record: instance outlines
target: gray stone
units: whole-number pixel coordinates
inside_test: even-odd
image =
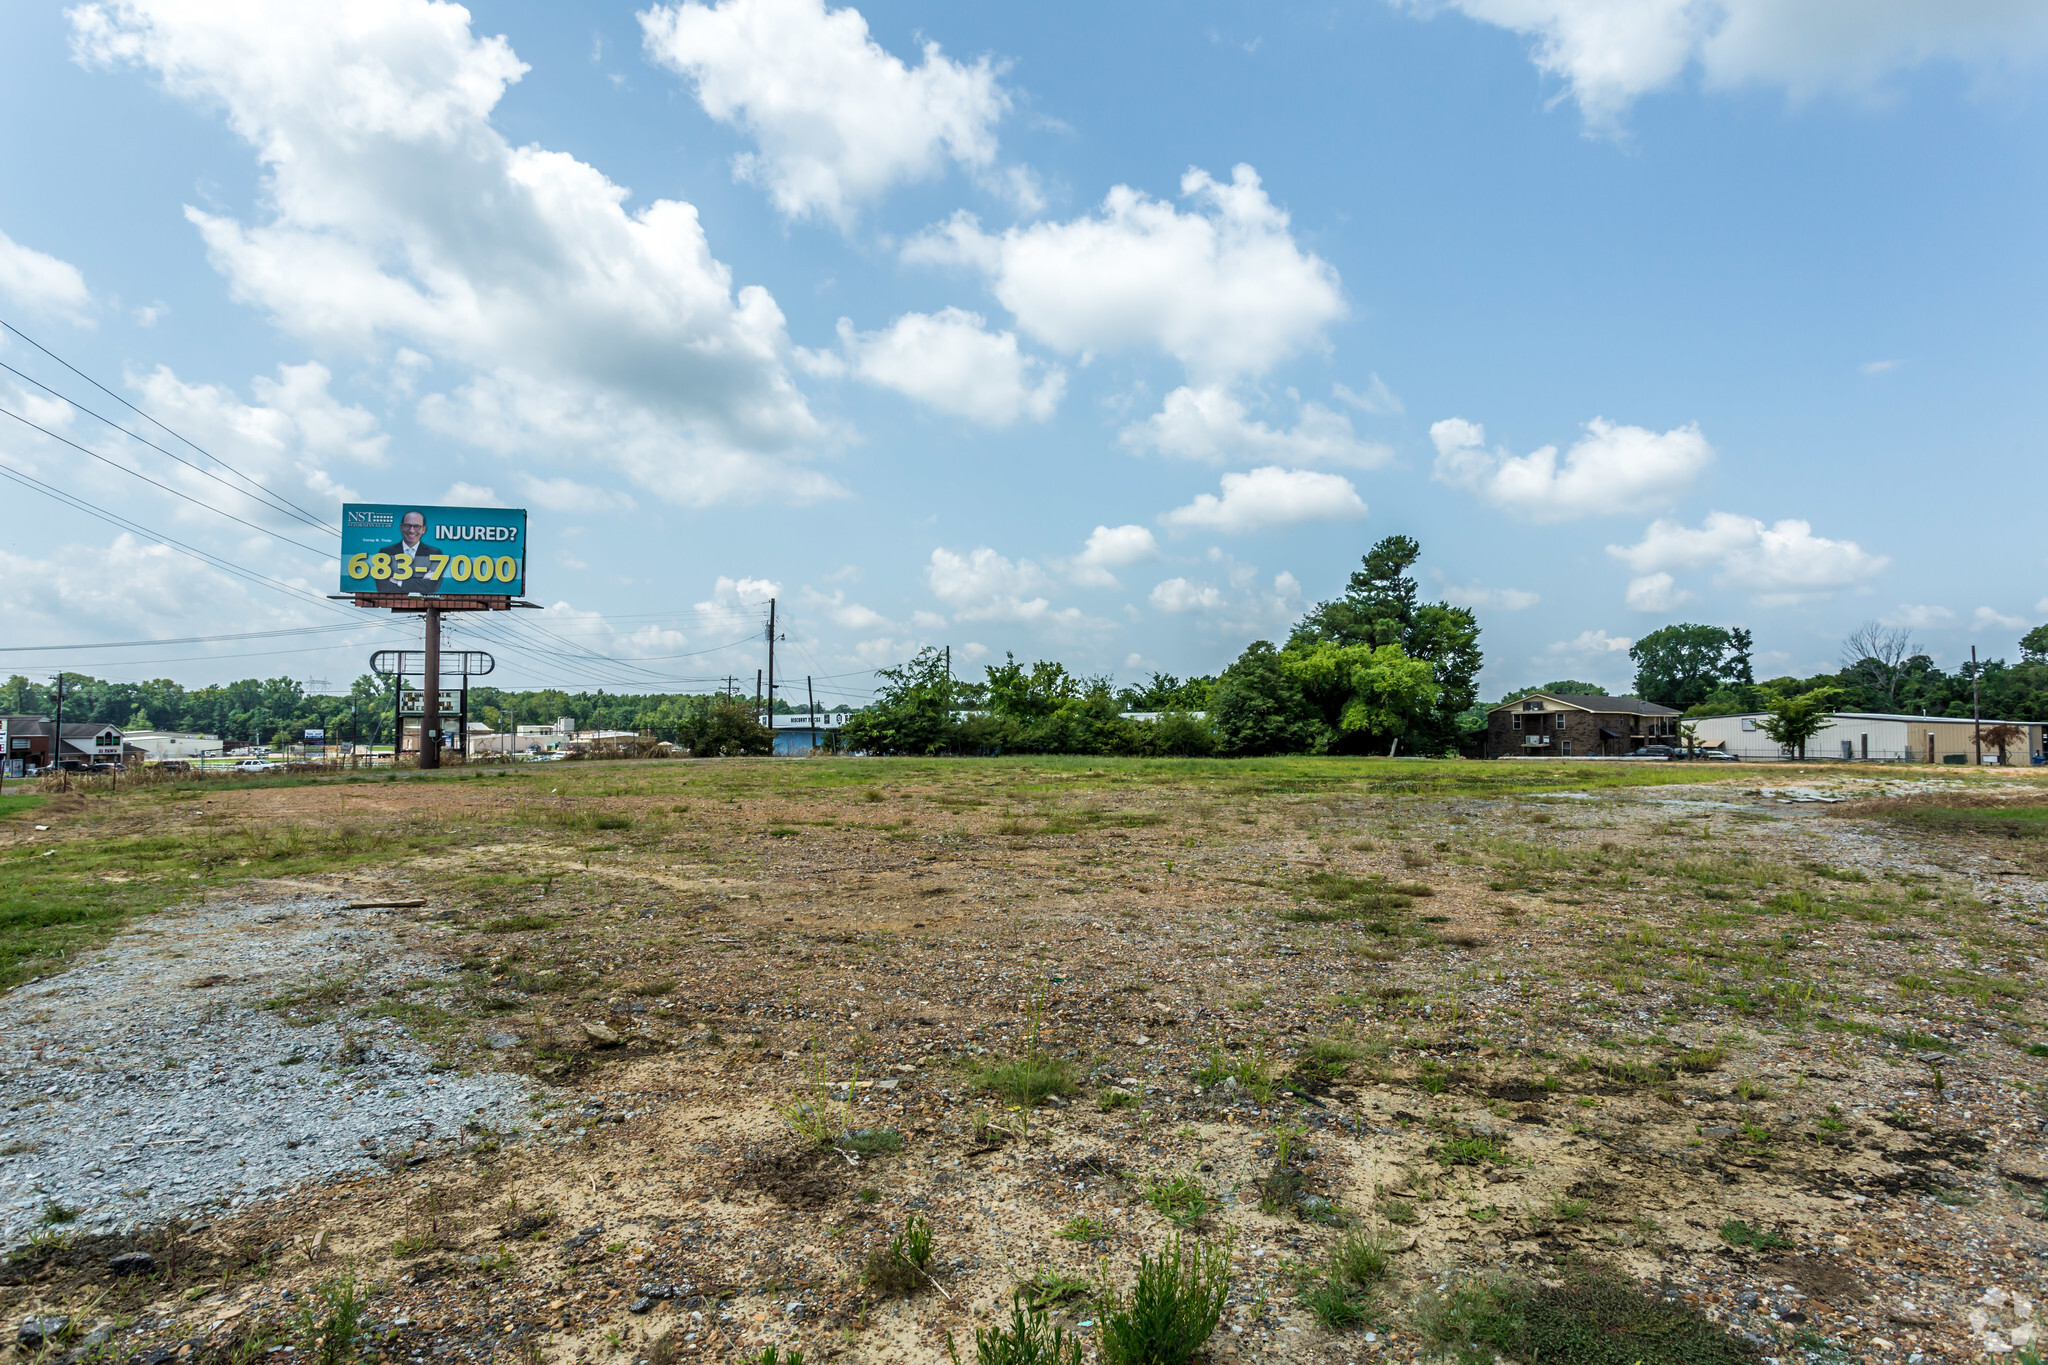
[[[24,1348],[37,1348],[47,1343],[55,1344],[69,1324],[69,1318],[60,1316],[34,1317],[23,1320],[17,1331],[17,1343]]]
[[[517,1035],[504,1032],[493,1032],[486,1037],[486,1043],[489,1048],[501,1051],[510,1049],[517,1046],[521,1040]]]
[[[144,1250],[116,1255],[109,1260],[109,1267],[116,1276],[151,1273],[154,1268],[153,1256]]]

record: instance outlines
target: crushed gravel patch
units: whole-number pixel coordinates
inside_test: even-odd
[[[229,1209],[281,1195],[296,1185],[432,1152],[459,1141],[465,1123],[501,1130],[521,1127],[530,1086],[518,1077],[444,1072],[390,1019],[322,1018],[316,1002],[294,1011],[260,1006],[320,979],[356,978],[355,989],[371,994],[449,965],[409,950],[393,935],[389,910],[351,909],[339,898],[214,904],[152,917],[61,974],[23,986],[0,1001],[0,1246],[17,1246],[53,1216],[71,1213],[66,1231],[113,1232]]]

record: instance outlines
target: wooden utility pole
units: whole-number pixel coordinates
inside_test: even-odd
[[[421,725],[421,742],[419,766],[422,770],[439,768],[440,726],[439,706],[440,616],[438,609],[430,606],[424,610],[425,626],[425,692]]]
[[[771,729],[773,724],[773,709],[775,685],[774,656],[776,637],[776,599],[771,597],[767,633],[766,701]]]
[[[1977,656],[1977,648],[1973,645],[1971,651],[1972,675],[1973,741],[1975,763],[1981,767],[1982,760],[1981,716],[1979,700],[1980,696],[1979,670]]]
[[[758,723],[762,714],[762,670],[757,669],[756,714]]]
[[[811,737],[813,751],[818,747],[818,737],[817,716],[815,708],[815,698],[811,676],[807,674],[806,679],[807,705],[807,714],[811,723]]]
[[[55,718],[51,742],[50,759],[57,765],[60,776],[66,771],[62,765],[62,740],[64,677],[61,669],[56,678],[56,697]]]

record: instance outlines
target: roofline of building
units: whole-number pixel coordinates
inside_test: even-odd
[[[1832,719],[1850,719],[1923,723],[1968,724],[1976,723],[1987,727],[2003,724],[2019,726],[2044,724],[2040,721],[2004,720],[1991,717],[1984,717],[1974,722],[1970,717],[1934,716],[1885,713],[1836,712],[1826,714]],[[1697,720],[1760,719],[1773,714],[1768,712],[1746,712],[1694,718]]]
[[[1658,708],[1653,712],[1625,709],[1617,711],[1603,711],[1570,698],[1589,694],[1556,694],[1545,692],[1534,692],[1487,709],[1489,715],[1496,711],[1519,705],[1533,698],[1542,698],[1593,714],[1646,714],[1683,715],[1681,711],[1656,704],[1636,696],[1608,696],[1606,700],[1633,701],[1643,706]]]

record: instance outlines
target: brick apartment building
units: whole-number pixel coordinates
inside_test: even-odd
[[[1653,743],[1676,745],[1680,711],[1633,697],[1538,693],[1491,708],[1483,753],[1484,758],[1622,756]]]

